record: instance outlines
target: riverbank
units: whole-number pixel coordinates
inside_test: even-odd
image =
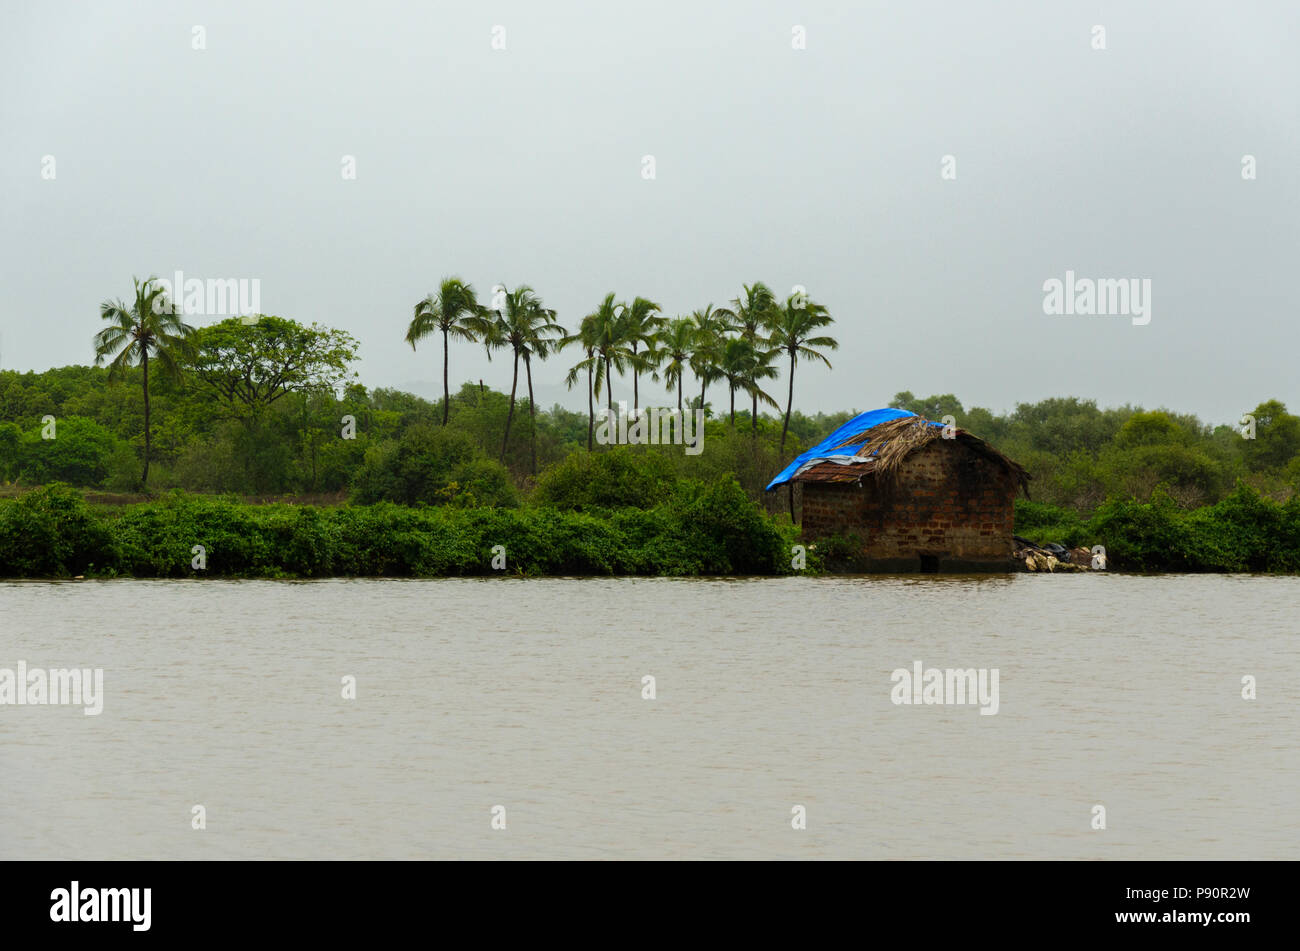
[[[1067,509],[1019,500],[1016,506],[1016,533],[1038,543],[1053,541],[1069,547],[1102,545],[1108,570],[1208,573],[1257,572],[1287,574],[1300,572],[1300,497],[1293,496],[1285,503],[1274,502],[1240,481],[1232,492],[1213,505],[1185,509],[1158,487],[1148,501],[1114,498],[1103,503],[1087,518]]]
[[[791,547],[797,543],[797,529],[765,515],[734,481],[720,481],[711,485],[683,481],[662,503],[646,509],[624,508],[592,512],[543,507],[516,508],[408,507],[388,503],[323,507],[284,504],[250,505],[216,497],[171,493],[158,500],[102,509],[89,506],[78,491],[51,485],[0,503],[0,577],[274,578],[367,577],[434,577],[506,573],[520,575],[772,575],[791,573]]]
[[[655,576],[778,575],[852,570],[852,538],[804,539],[787,518],[769,516],[732,480],[708,484],[683,479],[651,507],[570,508],[548,504],[513,508],[282,503],[254,504],[227,498],[174,492],[148,501],[88,499],[76,490],[56,484],[0,500],[0,578],[128,577],[147,578],[225,577],[232,578],[433,577],[509,574],[531,576]],[[1243,485],[1214,506],[1185,510],[1159,491],[1148,501],[1110,500],[1087,517],[1066,509],[1021,501],[1016,508],[1016,533],[1034,542],[1103,548],[1108,571],[1293,574],[1300,571],[1300,498],[1279,505]]]

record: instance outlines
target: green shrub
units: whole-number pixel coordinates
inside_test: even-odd
[[[669,495],[654,506],[575,511],[550,505],[522,508],[452,505],[408,507],[389,503],[328,508],[288,505],[245,505],[227,498],[189,496],[177,490],[155,501],[94,514],[77,492],[58,483],[0,503],[0,575],[8,577],[65,577],[71,574],[129,575],[140,577],[275,577],[491,575],[495,545],[504,547],[507,573],[527,575],[643,575],[789,574],[797,528],[765,514],[734,479],[704,483],[687,479],[674,484]],[[1159,489],[1146,501],[1111,499],[1085,524],[1069,510],[1021,499],[1016,506],[1016,531],[1034,540],[1105,546],[1113,569],[1148,570],[1300,572],[1300,496],[1280,505],[1242,483],[1218,504],[1187,512]],[[845,536],[820,540],[808,549],[808,570],[855,570],[860,540]],[[195,545],[204,546],[207,567],[197,572],[192,565]]]
[[[1271,501],[1241,482],[1233,492],[1217,503],[1188,512],[1182,510],[1159,488],[1148,502],[1112,500],[1101,507],[1088,527],[1105,547],[1113,567],[1152,570],[1237,572],[1254,571],[1294,572],[1300,569],[1300,501],[1294,498],[1284,506]]]
[[[21,456],[22,430],[16,423],[7,422],[0,422],[0,480],[7,482],[13,481],[17,478]]]
[[[1106,550],[1110,567],[1138,570],[1184,570],[1188,568],[1189,534],[1179,507],[1165,492],[1157,490],[1148,503],[1131,500],[1111,499],[1100,507],[1088,526],[1091,534]]]
[[[683,533],[694,542],[692,551],[703,556],[704,572],[746,574],[788,571],[794,531],[783,535],[775,521],[766,515],[747,495],[736,481],[727,478],[706,486],[695,483],[683,483],[679,489],[678,502]]]
[[[42,437],[43,426],[39,425],[23,435],[19,449],[19,479],[28,484],[43,484],[61,482],[79,486],[98,487],[109,477],[112,460],[124,446],[111,432],[93,420],[79,417],[59,418],[55,424],[55,438],[46,439]]]
[[[1286,510],[1249,487],[1239,484],[1235,491],[1213,506],[1202,508],[1188,514],[1185,521],[1189,537],[1186,561],[1195,569],[1213,571],[1248,571],[1295,570],[1300,538],[1286,533]]]
[[[479,457],[461,463],[450,470],[443,494],[448,503],[461,507],[491,507],[514,508],[520,505],[519,495],[511,480],[509,472],[504,466],[494,460]]]
[[[108,528],[92,514],[80,494],[67,486],[56,483],[30,492],[16,499],[0,503],[0,577],[63,577],[88,573],[94,568],[109,566],[115,561],[114,543]]]
[[[425,422],[410,426],[400,440],[377,445],[368,450],[353,482],[352,501],[364,505],[386,501],[407,505],[424,504],[437,505],[449,503],[472,506],[517,506],[518,497],[506,469],[495,461],[482,457],[469,436],[455,429],[435,428]]]
[[[192,566],[194,545],[203,545],[206,562],[205,575],[276,576],[283,573],[282,554],[260,522],[269,516],[254,506],[246,506],[229,500],[188,496],[175,490],[162,500],[129,507],[115,524],[123,573],[139,576],[177,577],[198,574]]]
[[[666,500],[672,494],[677,476],[672,462],[662,453],[636,447],[618,446],[597,452],[575,451],[564,460],[541,473],[534,496],[534,502],[572,511],[598,510],[628,507],[650,508]]]
[[[1071,547],[1089,544],[1090,538],[1089,528],[1075,510],[1018,497],[1014,504],[1014,530],[1016,534],[1039,544],[1055,542]]]

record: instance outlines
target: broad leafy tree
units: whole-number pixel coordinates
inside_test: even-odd
[[[343,383],[357,375],[349,367],[357,355],[358,341],[347,332],[314,324],[306,326],[290,319],[261,314],[254,318],[230,318],[195,332],[193,367],[196,375],[225,406],[231,414],[253,428],[269,408],[291,392],[336,392]]]

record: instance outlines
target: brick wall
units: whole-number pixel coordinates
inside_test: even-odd
[[[870,474],[859,484],[804,483],[801,518],[804,537],[810,539],[854,532],[865,539],[862,558],[872,569],[921,571],[921,555],[936,559],[939,571],[984,566],[1004,570],[1012,550],[1014,479],[999,466],[954,441],[939,439],[909,456],[901,465],[893,492],[884,490]]]

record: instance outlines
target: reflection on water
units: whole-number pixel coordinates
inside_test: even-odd
[[[0,666],[104,667],[104,713],[94,718],[68,707],[0,706],[0,858],[454,858],[459,857],[1300,858],[1297,605],[1300,578],[1082,575],[1053,576],[692,580],[608,579],[267,582],[100,582],[0,585]],[[975,706],[894,706],[890,673],[918,662],[938,668],[998,668],[999,713],[982,717]],[[1242,676],[1258,678],[1258,700],[1241,699]],[[1094,804],[1107,807],[1106,831],[1089,828]],[[492,831],[490,809],[506,806],[507,830]],[[792,806],[806,806],[807,830],[791,829]],[[206,807],[207,829],[190,829],[193,805]],[[341,679],[357,677],[357,699],[341,699]],[[655,677],[656,700],[641,699],[644,675]]]

